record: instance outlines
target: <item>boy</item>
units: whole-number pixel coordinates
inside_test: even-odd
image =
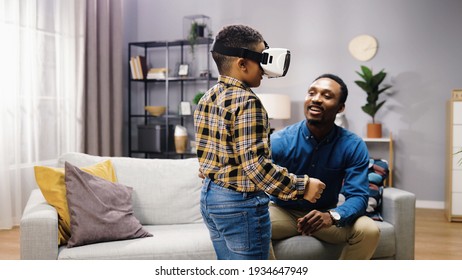
[[[196,133],[197,154],[200,165],[200,172],[205,176],[201,194],[201,212],[210,234],[218,259],[268,259],[271,236],[271,227],[268,208],[268,193],[283,200],[305,199],[314,203],[319,198],[325,186],[321,181],[304,175],[299,176],[289,173],[286,169],[272,163],[269,146],[269,127],[267,114],[260,101],[250,88],[259,86],[264,73],[259,61],[261,54],[265,49],[265,43],[261,34],[248,26],[232,25],[223,28],[217,35],[212,50],[212,56],[217,65],[219,73],[218,83],[202,97],[194,113],[194,122]]]

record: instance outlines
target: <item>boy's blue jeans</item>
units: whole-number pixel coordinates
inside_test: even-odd
[[[269,199],[268,195],[264,192],[260,191],[253,193],[244,193],[221,187],[205,178],[201,192],[201,213],[205,223],[209,230],[211,239],[218,259],[259,260],[267,260],[269,256],[269,250],[271,239],[271,226],[268,207]]]

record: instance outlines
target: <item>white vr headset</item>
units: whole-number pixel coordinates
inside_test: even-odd
[[[245,48],[237,48],[224,46],[224,45],[215,41],[212,47],[211,51],[224,55],[245,58],[247,58],[259,63],[265,74],[268,78],[274,78],[281,77],[285,76],[288,70],[290,63],[290,52],[288,49],[280,48],[269,48],[268,44],[265,42],[266,49],[261,53],[256,52]]]

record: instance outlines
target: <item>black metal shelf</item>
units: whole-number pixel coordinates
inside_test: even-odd
[[[196,156],[196,154],[194,153],[189,152],[183,153],[176,153],[175,151],[165,152],[160,152],[148,150],[132,150],[132,153],[146,153],[154,155],[162,155],[179,156]]]
[[[192,118],[192,115],[166,115],[158,116],[139,114],[133,114],[128,117],[133,118],[142,118],[157,119],[168,118],[175,119],[188,118]]]
[[[213,77],[168,77],[170,78],[162,79],[130,79],[131,82],[141,82],[146,83],[144,82],[151,83],[164,83],[168,81],[169,82],[195,82],[202,81],[206,82],[212,80],[216,80],[219,78]]]
[[[129,156],[137,156],[167,158],[177,158],[194,157],[196,153],[189,153],[179,154],[174,151],[173,142],[171,130],[175,124],[186,125],[191,126],[192,115],[179,115],[167,113],[161,116],[153,116],[147,113],[138,113],[145,109],[140,108],[132,112],[132,97],[144,98],[144,106],[153,105],[148,102],[154,91],[165,90],[165,104],[167,112],[175,111],[178,107],[180,102],[185,101],[185,95],[190,85],[196,83],[205,83],[208,89],[212,82],[218,79],[209,75],[202,77],[194,77],[188,76],[184,77],[172,76],[162,79],[133,79],[130,71],[128,71],[128,127],[129,131],[128,136]],[[146,62],[149,62],[151,58],[159,58],[159,49],[163,49],[165,56],[165,68],[170,69],[169,54],[171,47],[178,56],[176,63],[184,64],[184,54],[189,50],[190,42],[187,40],[175,40],[173,41],[164,41],[130,42],[128,45],[128,60],[134,55],[143,53]],[[206,73],[210,73],[210,59],[211,61],[210,49],[213,42],[213,38],[198,38],[195,43],[196,46],[206,46],[195,51],[206,51],[207,55]],[[157,133],[154,138],[159,141],[154,144],[156,151],[159,144],[162,148],[155,152],[141,148],[150,146],[149,138],[152,133]],[[179,102],[170,104],[170,98],[177,95]],[[179,89],[175,86],[175,93],[170,89],[170,85],[175,85],[179,85]],[[149,136],[148,138],[140,138],[140,134]],[[138,141],[138,145],[134,145],[133,141]],[[148,145],[141,145],[140,141],[144,143],[148,143]],[[154,52],[150,50],[158,49]],[[140,129],[144,129],[142,134]],[[135,88],[131,85],[137,85]]]
[[[173,41],[155,41],[139,42],[135,42],[129,43],[129,46],[135,46],[143,48],[156,48],[182,46],[189,46],[190,44],[191,43],[187,40],[177,40]],[[199,45],[210,44],[214,43],[212,38],[197,38],[196,42],[195,44]]]

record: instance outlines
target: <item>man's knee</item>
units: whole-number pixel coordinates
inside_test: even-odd
[[[363,240],[367,240],[371,244],[378,243],[378,241],[380,237],[380,230],[376,224],[375,221],[370,218],[366,216],[362,216],[355,222],[354,227],[356,233],[361,235]]]
[[[272,231],[272,239],[276,240],[283,239],[293,236],[298,235],[297,227],[296,222],[285,210],[277,206],[270,204],[269,210],[270,212],[270,216]]]
[[[270,237],[274,240],[278,240],[288,238],[299,234],[297,230],[294,229],[292,223],[289,221],[283,221],[279,220],[277,221],[272,221],[272,237]]]

